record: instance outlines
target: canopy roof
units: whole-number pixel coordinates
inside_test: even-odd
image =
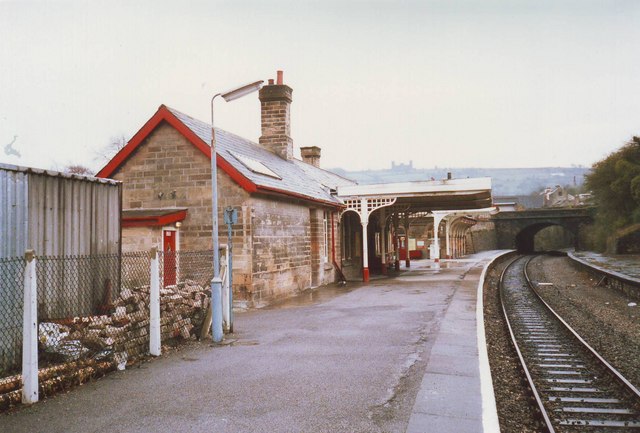
[[[351,200],[361,198],[374,199],[396,199],[394,205],[407,208],[412,212],[428,212],[446,210],[465,210],[484,209],[492,207],[491,184],[491,178],[483,178],[447,179],[440,180],[361,185],[341,185],[337,187],[337,196],[342,200]]]

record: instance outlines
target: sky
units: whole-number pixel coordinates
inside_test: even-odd
[[[291,127],[296,156],[301,146],[318,146],[322,148],[321,167],[354,170],[388,168],[395,163],[413,161],[414,167],[525,167],[590,165],[617,149],[640,132],[640,1],[487,0],[409,1],[394,0],[188,1],[0,1],[0,162],[35,167],[60,169],[69,164],[81,164],[97,170],[105,163],[96,156],[115,137],[131,138],[163,103],[201,120],[209,121],[211,95],[254,80],[275,78],[277,70],[284,70],[284,82],[293,89]],[[260,108],[257,93],[232,102],[215,101],[216,126],[257,142],[260,132]],[[20,156],[5,153],[8,143]]]

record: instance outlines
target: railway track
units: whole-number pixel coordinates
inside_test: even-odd
[[[500,279],[500,296],[503,310],[515,348],[547,429],[550,432],[599,432],[640,431],[640,392],[598,354],[549,307],[537,294],[527,275],[526,268],[532,256],[523,256],[515,259],[504,269]]]

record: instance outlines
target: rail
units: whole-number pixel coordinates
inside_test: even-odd
[[[545,302],[537,292],[527,273],[527,266],[533,257],[520,257],[514,259],[506,266],[500,278],[500,300],[512,341],[548,432],[571,431],[584,426],[607,428],[629,427],[640,428],[640,392],[600,355]],[[509,272],[509,287],[506,276]],[[572,419],[568,416],[578,416]]]

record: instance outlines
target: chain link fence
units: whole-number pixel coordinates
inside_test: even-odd
[[[23,291],[24,274],[26,262],[25,258],[10,258],[8,259],[0,259],[0,388],[4,378],[19,371],[21,364],[22,348],[23,304],[24,300]]]
[[[38,313],[38,358],[41,380],[41,389],[49,383],[60,385],[59,376],[66,374],[74,382],[83,381],[81,376],[121,368],[149,354],[151,264],[152,255],[148,252],[122,254],[85,256],[37,257],[36,270]],[[203,322],[209,304],[213,254],[210,250],[161,253],[157,255],[159,273],[161,342],[168,344],[200,336]],[[24,258],[0,259],[0,408],[15,397],[6,397],[6,393],[19,392],[22,349]]]
[[[163,341],[178,337],[189,338],[194,335],[199,338],[202,332],[202,326],[206,310],[211,295],[210,284],[213,274],[212,268],[213,250],[206,251],[188,251],[166,252],[159,254],[159,263],[161,287],[160,293],[161,297],[161,336]]]

